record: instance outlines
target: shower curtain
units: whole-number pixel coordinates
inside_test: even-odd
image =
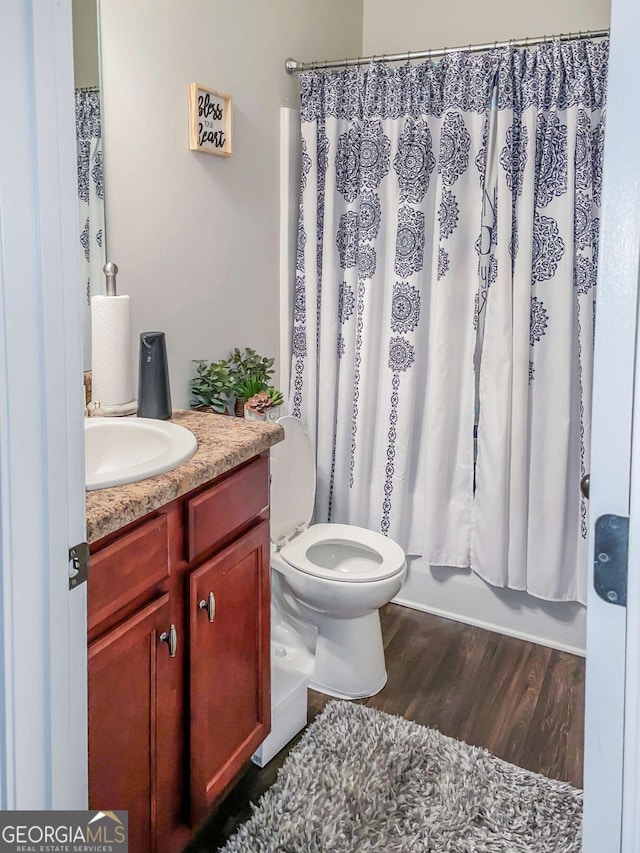
[[[103,268],[105,261],[103,148],[101,130],[100,92],[97,87],[75,89],[76,140],[77,144],[77,176],[80,232],[79,239],[80,266],[84,309],[83,317],[84,337],[84,363],[88,366],[90,355],[90,296],[104,292]]]
[[[588,456],[590,396],[607,53],[608,42],[547,43],[531,50],[503,49],[476,55],[452,53],[440,62],[390,68],[380,62],[335,74],[319,70],[301,76],[302,172],[296,269],[291,410],[305,421],[315,442],[318,468],[316,520],[332,519],[380,530],[431,564],[472,568],[490,582],[553,600],[585,600],[586,510],[578,485]]]

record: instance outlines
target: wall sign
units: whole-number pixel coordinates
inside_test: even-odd
[[[189,149],[229,157],[232,153],[231,124],[232,97],[204,87],[197,83],[189,83]]]

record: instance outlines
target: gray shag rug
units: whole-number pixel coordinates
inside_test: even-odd
[[[581,846],[582,793],[574,787],[513,766],[480,748],[470,746],[420,725],[354,703],[331,701],[285,760],[275,782],[255,807],[253,815],[222,848],[223,853],[423,853],[579,853]]]

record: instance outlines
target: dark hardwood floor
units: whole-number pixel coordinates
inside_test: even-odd
[[[581,788],[582,784],[584,701],[584,659],[565,653],[391,604],[381,611],[388,676],[387,686],[377,695],[359,702],[434,728],[452,737],[489,749],[492,753],[512,763]],[[296,739],[262,770],[252,765],[188,845],[184,853],[213,853],[251,813],[251,806],[271,784]],[[331,697],[309,691],[309,722],[319,714]]]

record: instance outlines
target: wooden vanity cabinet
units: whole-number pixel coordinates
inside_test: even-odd
[[[224,793],[270,729],[270,674],[269,641],[270,589],[268,506],[268,455],[264,454],[93,545],[88,591],[89,659],[89,808],[129,810],[130,853],[179,853],[196,824],[206,817],[213,803]]]

